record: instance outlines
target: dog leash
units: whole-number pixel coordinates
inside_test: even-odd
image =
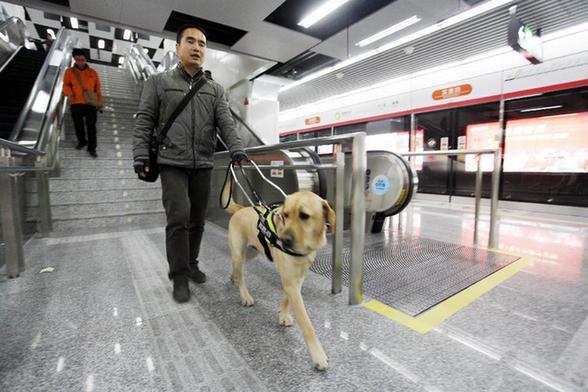
[[[233,189],[233,181],[235,182],[258,215],[258,238],[263,246],[266,256],[273,262],[269,246],[275,247],[287,254],[294,256],[306,256],[305,254],[301,254],[284,245],[282,241],[277,234],[274,222],[275,208],[270,207],[256,190],[250,180],[246,175],[242,166],[238,165],[242,175],[244,178],[251,193],[257,202],[257,204],[253,201],[239,180],[234,169],[235,164],[232,162],[228,165],[223,186],[219,195],[219,202],[222,209],[228,208],[232,197]],[[287,196],[283,190],[265,176],[253,160],[248,160],[256,170],[262,179],[281,193],[285,200]],[[222,202],[222,196],[228,180],[229,180],[229,172],[232,180],[229,186],[229,196],[225,205]],[[265,209],[265,213],[258,208],[259,204]]]

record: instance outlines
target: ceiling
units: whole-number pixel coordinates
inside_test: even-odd
[[[481,0],[425,0],[419,1],[397,0],[350,0],[330,15],[309,28],[305,29],[297,25],[301,17],[326,0],[167,0],[4,0],[9,2],[63,15],[72,15],[84,20],[108,24],[122,29],[127,28],[147,34],[154,34],[164,38],[174,38],[177,26],[184,22],[195,21],[213,33],[209,38],[210,46],[281,63],[285,63],[308,51],[327,57],[327,61],[338,61],[361,50],[353,44],[358,40],[380,31],[401,20],[406,15],[418,14],[422,19],[421,24],[440,20]],[[315,60],[311,66],[317,66]],[[304,72],[299,72],[295,79]],[[350,46],[345,45],[349,39]]]
[[[322,4],[324,0],[66,0],[3,0],[52,13],[75,16],[88,23],[89,35],[99,36],[96,26],[113,26],[111,33],[115,35],[127,28],[143,35],[142,45],[148,48],[153,59],[157,61],[165,49],[161,38],[174,39],[176,26],[186,22],[195,22],[203,26],[208,32],[209,47],[259,61],[253,68],[262,73],[293,80],[297,80],[320,69],[356,56],[484,3],[487,0],[350,0],[330,15],[307,29],[297,25],[302,15]],[[546,32],[588,19],[588,0],[516,0],[508,5],[411,43],[415,53],[407,53],[406,47],[389,50],[371,58],[286,91],[279,96],[282,109],[295,107],[310,97],[317,99],[373,84],[385,79],[456,60],[504,45],[509,5],[519,4],[520,14],[525,22]],[[414,15],[420,18],[420,22],[363,48],[355,45],[360,41]],[[116,35],[112,47],[122,48],[128,43],[117,41]],[[87,39],[88,48],[92,46],[92,41]],[[248,76],[257,74],[247,71]]]

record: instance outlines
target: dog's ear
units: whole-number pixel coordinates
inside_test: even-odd
[[[336,230],[335,229],[336,223],[336,215],[334,211],[329,205],[329,204],[326,200],[322,200],[324,218],[327,223],[327,227],[332,231]]]

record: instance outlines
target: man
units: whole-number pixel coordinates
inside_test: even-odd
[[[205,70],[204,73],[204,77],[208,80],[213,80],[211,71],[209,70]]]
[[[90,155],[95,158],[97,157],[96,148],[97,148],[96,129],[97,110],[103,107],[103,97],[101,93],[100,80],[97,72],[88,66],[85,52],[81,49],[74,49],[72,53],[75,62],[74,66],[67,69],[64,76],[63,87],[63,92],[69,99],[69,103],[76,133],[78,143],[76,149],[80,150],[87,145],[87,149]],[[87,138],[84,124],[84,118],[87,128]],[[90,99],[94,99],[93,103]]]
[[[230,112],[223,88],[218,83],[208,80],[186,106],[173,123],[158,151],[162,189],[162,197],[167,219],[166,232],[166,252],[169,265],[169,277],[173,282],[173,298],[178,302],[187,302],[190,297],[188,278],[197,283],[204,283],[207,277],[198,267],[198,257],[205,221],[205,216],[210,186],[216,140],[215,126],[219,127],[222,137],[229,147],[232,160],[240,163],[247,159]],[[134,171],[144,177],[149,170],[149,145],[153,131],[159,132],[163,127],[184,96],[203,76],[202,66],[205,60],[206,36],[202,28],[192,25],[180,27],[177,36],[176,51],[180,59],[178,67],[164,73],[154,75],[145,82],[137,114],[133,141]]]

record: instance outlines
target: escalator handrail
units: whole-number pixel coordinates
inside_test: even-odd
[[[135,76],[140,80],[146,80],[150,76],[158,72],[156,69],[153,62],[145,53],[142,46],[139,44],[133,44],[130,48],[127,56],[129,62],[132,62],[131,66],[131,70],[139,74]],[[136,68],[132,68],[133,64]]]
[[[234,118],[239,122],[251,133],[258,143],[264,145],[266,144],[256,131],[251,128],[240,116],[234,109],[229,106],[230,111]]]
[[[0,73],[4,68],[16,54],[19,48],[25,45],[26,31],[26,27],[24,23],[20,18],[12,16],[0,24],[0,33],[2,33],[4,37],[0,40]],[[2,55],[4,51],[7,55]],[[8,39],[7,42],[4,38]]]
[[[49,86],[47,108],[54,106],[54,110],[57,110],[59,104],[55,104],[55,99],[62,99],[60,90],[59,97],[55,97],[55,87],[63,79],[65,68],[68,67],[71,61],[69,46],[71,46],[70,37],[70,33],[63,27],[58,33],[55,40],[50,49],[36,79],[32,89],[15,125],[8,141],[19,145],[27,150],[22,150],[18,151],[32,155],[44,155],[51,146],[47,146],[46,142],[51,138],[45,136],[47,119],[52,117],[55,113],[52,111],[46,111],[40,122],[39,132],[37,138],[34,142],[34,148],[24,146],[23,143],[19,143],[19,138],[29,114],[32,110],[36,98],[41,90],[41,86],[45,81],[51,63],[54,56],[59,56],[58,50],[62,51],[65,57],[61,59],[59,66],[59,71],[55,76],[52,84]],[[4,146],[16,151],[13,144],[9,143],[3,143]],[[27,144],[33,145],[33,142]]]

